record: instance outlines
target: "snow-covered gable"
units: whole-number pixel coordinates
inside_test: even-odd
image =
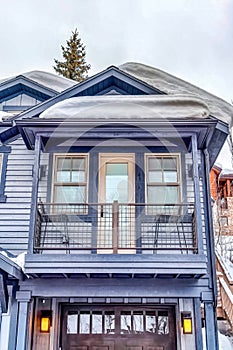
[[[156,68],[145,65],[138,63],[130,62],[119,66],[119,69],[130,74],[143,81],[170,95],[175,95],[180,94],[200,98],[206,103],[210,111],[211,115],[225,122],[230,126],[232,125],[233,111],[233,107],[228,103],[222,99],[213,95],[210,93],[185,81]]]
[[[57,92],[60,92],[65,90],[68,88],[77,84],[77,82],[55,74],[43,71],[36,70],[23,73],[19,75],[1,80],[0,79],[0,84],[9,80],[11,80],[17,78],[18,76],[22,76],[27,78],[43,86],[53,90]]]

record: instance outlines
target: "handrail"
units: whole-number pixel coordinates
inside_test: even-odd
[[[125,250],[129,254],[148,252],[154,254],[164,251],[170,251],[182,254],[197,253],[197,245],[194,204],[190,203],[166,204],[124,203],[119,203],[116,201],[111,203],[38,203],[37,209],[38,213],[34,239],[34,253],[42,252],[45,250],[66,250],[67,254],[71,250],[84,251],[89,250],[93,253],[99,251],[118,253]]]
[[[229,322],[232,328],[233,328],[233,294],[227,284],[223,277],[219,277],[220,292],[222,303],[222,307],[225,312]]]

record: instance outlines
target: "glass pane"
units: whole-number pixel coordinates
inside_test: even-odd
[[[92,317],[92,333],[95,334],[101,334],[102,332],[102,313],[100,312],[93,312]]]
[[[90,316],[89,312],[83,312],[80,314],[79,329],[79,333],[82,334],[89,334],[90,332]]]
[[[149,171],[148,178],[149,182],[159,182],[161,183],[163,181],[162,176],[162,172],[160,171]]]
[[[86,176],[85,171],[72,171],[71,176],[71,182],[75,182],[78,183],[83,182],[81,183],[86,182]]]
[[[158,334],[168,334],[169,332],[169,327],[168,316],[168,312],[164,311],[159,311],[158,314]]]
[[[126,163],[107,163],[106,166],[106,175],[113,176],[127,176],[128,174],[128,164]]]
[[[67,317],[67,334],[77,334],[78,317],[78,314],[68,314]]]
[[[66,171],[62,170],[64,171],[57,171],[56,181],[59,182],[70,182],[70,171]]]
[[[178,189],[178,187],[176,186],[148,186],[148,203],[151,204],[174,204],[179,202]]]
[[[55,189],[55,202],[58,203],[85,203],[85,186],[56,186]]]
[[[83,172],[86,168],[86,159],[84,158],[72,158],[72,169],[75,170],[83,170]]]
[[[122,163],[113,163],[115,164],[108,163],[110,164],[106,164],[106,202],[112,202],[115,200],[122,203],[123,202],[128,202],[128,164]]]
[[[133,329],[135,333],[143,333],[144,329],[143,324],[143,313],[141,312],[133,312]]]
[[[131,316],[130,312],[122,312],[121,315],[121,334],[130,334],[132,330],[131,329]]]
[[[71,170],[71,158],[59,158],[61,157],[57,158],[57,170]]]
[[[146,312],[146,332],[153,333],[157,332],[156,331],[156,320],[155,313],[153,312]]]
[[[148,166],[149,170],[157,170],[162,169],[162,159],[157,157],[150,157],[148,160]]]
[[[170,204],[178,203],[179,202],[178,197],[179,199],[178,194],[178,187],[168,186],[166,187],[165,196],[165,203]]]
[[[163,169],[166,170],[177,170],[177,159],[175,158],[163,158]]]
[[[115,332],[115,316],[113,311],[111,312],[105,312],[104,319],[104,333],[107,334],[114,334]]]
[[[175,171],[164,171],[164,182],[176,182],[178,181],[177,172]]]

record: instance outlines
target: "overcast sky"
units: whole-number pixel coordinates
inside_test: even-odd
[[[83,42],[86,46],[88,63],[92,65],[91,75],[113,64],[117,66],[128,61],[135,61],[143,63],[159,68],[205,89],[230,102],[233,98],[233,0],[0,0],[0,79],[31,70],[43,70],[55,73],[52,67],[54,58],[62,59],[60,46],[68,39],[72,31],[77,27]]]

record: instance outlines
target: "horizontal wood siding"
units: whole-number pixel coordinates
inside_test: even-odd
[[[18,139],[11,144],[11,153],[9,153],[6,176],[5,193],[7,197],[6,203],[0,203],[0,247],[8,250],[14,254],[18,255],[20,253],[27,250],[28,242],[28,236],[31,201],[32,171],[34,152],[26,149],[22,139]]]

